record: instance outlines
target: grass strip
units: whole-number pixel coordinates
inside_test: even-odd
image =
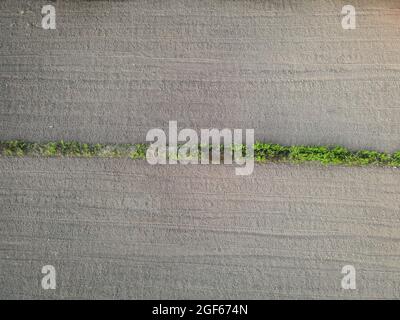
[[[368,150],[364,150],[352,151],[340,146],[286,146],[268,143],[256,142],[254,145],[254,157],[256,162],[261,163],[273,162],[294,163],[316,162],[326,165],[365,166],[369,165],[397,167],[400,166],[400,151],[392,153],[386,153]],[[73,141],[66,142],[62,141],[39,143],[17,140],[13,141],[0,141],[0,155],[14,157],[72,157],[89,158],[93,157],[110,158],[121,158],[142,159],[146,159],[146,150],[150,144],[90,144]],[[238,150],[242,149],[244,156],[247,148],[243,145],[236,146],[231,149]],[[209,150],[213,149],[210,145]]]

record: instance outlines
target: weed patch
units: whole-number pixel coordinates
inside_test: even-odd
[[[371,165],[380,166],[388,166],[395,167],[400,166],[400,151],[391,154],[379,152],[371,150],[363,150],[351,151],[341,146],[286,146],[260,142],[254,143],[254,157],[256,162],[261,163],[273,162],[296,163],[314,162],[326,165],[363,166]],[[89,158],[93,157],[114,158],[130,158],[134,160],[146,159],[146,152],[149,144],[90,144],[73,141],[66,142],[62,141],[39,143],[16,140],[14,141],[0,141],[0,155],[7,157],[74,157]],[[232,145],[232,150],[246,152],[246,145]],[[205,146],[199,145],[199,152]],[[212,150],[211,145],[208,150]]]

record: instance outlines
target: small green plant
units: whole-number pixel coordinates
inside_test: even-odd
[[[135,144],[134,150],[130,152],[129,156],[130,158],[135,160],[136,159],[145,159],[146,157],[147,145],[143,144],[137,144],[136,146]]]
[[[57,155],[57,143],[53,142],[49,142],[44,146],[44,150],[43,152],[44,156],[51,157],[53,157]]]
[[[21,141],[7,141],[1,143],[2,151],[1,153],[6,156],[15,156],[19,157],[24,156],[27,149],[27,145],[25,142]]]

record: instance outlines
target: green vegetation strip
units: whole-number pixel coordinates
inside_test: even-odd
[[[388,166],[395,167],[400,166],[400,151],[391,154],[366,150],[352,151],[340,146],[286,146],[275,144],[257,142],[254,145],[254,157],[256,161],[260,163],[273,162],[296,163],[313,162],[318,162],[325,165],[363,166],[367,165]],[[72,142],[57,141],[59,142],[38,143],[22,141],[0,141],[0,155],[4,156],[25,157],[23,156],[36,157],[76,157],[87,158],[94,157],[117,158],[145,159],[148,144],[89,144],[70,141]],[[242,149],[243,154],[245,154],[245,146],[235,146],[234,150]]]

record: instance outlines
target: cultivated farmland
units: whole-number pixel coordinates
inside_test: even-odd
[[[363,167],[325,166],[318,164],[257,164],[252,176],[236,177],[231,166],[218,165],[192,166],[175,165],[151,166],[143,160],[114,157],[114,149],[81,147],[99,144],[135,144],[144,142],[149,129],[167,127],[170,120],[178,121],[182,128],[253,128],[257,140],[284,145],[339,145],[352,150],[370,149],[390,153],[400,150],[400,2],[396,0],[351,0],[358,13],[356,30],[344,30],[341,25],[343,1],[334,0],[296,1],[228,0],[80,1],[66,0],[54,2],[57,12],[57,30],[43,30],[40,24],[42,1],[2,0],[0,5],[0,141],[23,140],[34,146],[53,141],[73,141],[66,150],[76,154],[106,151],[110,158],[67,158],[61,156],[55,144],[32,150],[55,158],[40,157],[20,151],[18,143],[5,146],[9,153],[0,155],[0,298],[36,299],[89,298],[175,299],[354,298],[400,298],[400,169],[396,168],[399,158],[367,153],[368,159],[391,167]],[[50,264],[57,270],[57,290],[43,290],[41,267]],[[357,290],[343,290],[341,268],[352,264],[357,271]],[[291,149],[297,158],[325,159],[326,149],[317,149],[311,156],[300,147]],[[346,153],[345,161],[356,161]]]

